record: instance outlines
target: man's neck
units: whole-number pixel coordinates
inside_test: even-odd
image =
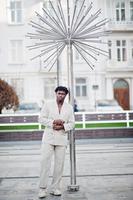
[[[63,105],[64,101],[56,101],[58,106],[59,104],[60,106]]]

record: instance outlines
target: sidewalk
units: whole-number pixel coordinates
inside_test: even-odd
[[[49,195],[44,199],[49,200],[82,200],[80,199],[89,200],[133,200],[133,139],[99,139],[83,140],[77,141],[76,149],[77,171],[77,184],[80,185],[80,189],[78,192],[70,193],[67,191],[67,187],[70,183],[70,179],[69,174],[70,174],[69,155],[69,148],[67,149],[67,153],[65,161],[64,173],[63,178],[63,195],[60,197],[56,197]],[[40,142],[1,142],[0,145],[0,200],[38,200],[38,184],[39,180],[40,158]],[[50,184],[52,173],[52,169],[51,167],[50,179],[49,184]]]

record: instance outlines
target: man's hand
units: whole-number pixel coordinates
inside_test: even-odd
[[[64,121],[60,119],[56,119],[58,120],[54,120],[53,124],[59,125],[63,125],[64,123]]]
[[[64,121],[60,119],[56,119],[58,120],[54,120],[53,125],[53,129],[56,130],[60,130],[64,129]]]

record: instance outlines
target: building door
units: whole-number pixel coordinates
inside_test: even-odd
[[[125,110],[129,110],[130,109],[129,102],[129,86],[127,82],[128,81],[122,80],[124,79],[121,79],[117,80],[114,84],[114,97],[118,102],[121,107]]]

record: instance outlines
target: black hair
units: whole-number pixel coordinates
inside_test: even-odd
[[[55,92],[57,93],[59,91],[64,91],[66,94],[67,95],[69,91],[68,90],[66,87],[62,86],[58,86],[57,88],[56,86]]]

